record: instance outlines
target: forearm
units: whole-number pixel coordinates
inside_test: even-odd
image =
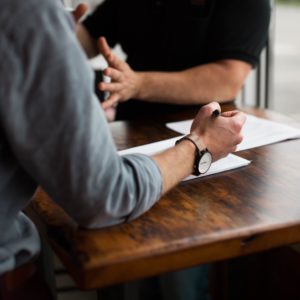
[[[163,180],[163,194],[168,191],[184,178],[191,174],[193,170],[193,166],[195,155],[195,146],[191,142],[187,141],[182,141],[181,143],[163,152],[153,156],[153,158],[157,164],[161,172]]]
[[[85,52],[88,57],[88,58],[92,58],[98,55],[99,53],[96,40],[93,39],[85,28],[85,27],[80,24],[77,24],[76,27],[76,33],[78,40],[80,43]]]
[[[154,102],[160,102],[178,104],[203,104],[216,99],[218,102],[227,101],[235,98],[240,90],[246,77],[251,70],[251,66],[241,61],[221,61],[199,66],[179,72],[138,72],[140,86],[137,98],[145,101]]]
[[[41,14],[35,9],[28,25],[24,26],[24,31],[16,33],[16,50],[22,49],[30,54],[25,60],[12,56],[7,57],[14,63],[7,64],[12,67],[12,74],[20,74],[12,86],[6,83],[7,94],[22,82],[25,87],[32,87],[25,92],[21,88],[19,101],[14,101],[5,107],[6,112],[1,121],[4,132],[14,156],[13,164],[21,170],[23,181],[33,182],[41,186],[79,225],[93,228],[114,225],[137,217],[146,211],[159,199],[162,189],[162,181],[158,167],[150,157],[139,155],[128,155],[120,157],[117,153],[106,121],[98,100],[93,93],[93,74],[74,36],[71,25],[64,12],[57,9],[55,3],[49,2],[49,10]],[[28,36],[33,32],[38,43],[24,44],[22,36]],[[47,70],[47,76],[42,76],[44,70]],[[37,21],[41,28],[36,28]],[[28,63],[33,67],[28,70]]]

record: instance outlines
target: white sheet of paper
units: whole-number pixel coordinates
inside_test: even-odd
[[[175,142],[183,136],[179,136],[177,137],[168,139],[157,142],[147,144],[123,150],[117,152],[121,155],[138,153],[148,155],[152,155],[163,151],[175,145]]]
[[[242,158],[231,154],[226,157],[213,163],[207,173],[203,174],[199,176],[194,176],[192,175],[185,178],[183,181],[193,179],[198,177],[202,177],[222,172],[242,167],[250,164],[250,161]],[[176,140],[180,139],[181,136],[169,139],[157,142],[144,145],[123,150],[117,152],[121,155],[138,153],[148,155],[152,155],[160,152],[174,146]]]
[[[251,115],[247,115],[247,119],[243,129],[244,138],[241,144],[237,146],[237,151],[245,150],[274,143],[290,139],[300,138],[300,130],[296,128],[287,125],[272,121],[256,117]],[[188,134],[193,120],[187,120],[185,121],[168,123],[165,125],[169,128],[182,134]]]
[[[182,181],[194,179],[198,177],[202,177],[227,171],[239,168],[248,165],[252,162],[236,155],[230,154],[228,156],[213,163],[212,164],[210,168],[206,173],[199,176],[197,176],[191,175],[187,177]]]

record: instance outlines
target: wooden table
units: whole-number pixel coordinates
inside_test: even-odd
[[[300,140],[294,140],[236,153],[252,162],[248,167],[183,183],[163,197],[151,210],[138,219],[130,223],[99,230],[84,230],[77,227],[76,223],[41,190],[37,193],[31,206],[34,211],[36,223],[47,237],[52,247],[80,288],[85,289],[98,288],[196,265],[240,256],[300,241]],[[139,122],[116,122],[109,125],[118,148],[122,149],[179,135],[164,127],[164,119],[156,122],[151,121]],[[257,115],[275,120],[288,121],[285,117],[266,111],[254,109],[246,110]],[[169,120],[192,118],[195,113],[170,116]]]

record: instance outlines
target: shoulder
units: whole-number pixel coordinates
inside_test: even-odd
[[[246,12],[251,15],[253,13],[261,12],[262,13],[269,12],[271,9],[271,1],[269,0],[242,0],[244,1],[238,0],[215,0],[216,6],[216,8],[220,8],[225,9],[226,12],[230,12],[233,16],[234,15],[241,13]]]
[[[28,0],[24,1],[20,0],[3,0],[0,4],[0,14],[1,36],[5,35],[11,37],[14,42],[18,42],[29,33],[35,36],[44,34],[45,30],[50,30],[55,27],[64,26],[71,26],[72,21],[68,19],[67,14],[64,10],[60,0]],[[61,24],[65,23],[65,25]]]
[[[63,62],[67,47],[76,39],[73,30],[74,25],[72,20],[61,4],[60,0],[0,0],[0,56],[7,59],[0,61],[0,67],[4,69],[9,69],[11,76],[22,76],[25,78],[32,78],[27,74],[40,74],[44,66],[58,60]]]
[[[229,19],[233,23],[238,24],[242,23],[247,23],[251,26],[255,27],[260,24],[268,25],[271,13],[271,1],[269,0],[220,0],[219,2],[216,0],[217,5],[219,13],[226,14]]]
[[[244,1],[236,0],[232,0],[228,2],[232,2],[232,3],[236,9],[235,11],[237,12],[240,10],[246,11],[250,14],[255,13],[261,12],[259,13],[264,14],[270,12],[271,9],[271,5],[270,0],[242,0]]]

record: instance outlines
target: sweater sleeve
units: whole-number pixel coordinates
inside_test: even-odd
[[[104,114],[100,105],[93,93],[93,76],[73,31],[72,21],[62,7],[53,1],[32,1],[34,5],[27,4],[28,11],[16,14],[21,25],[10,32],[7,39],[8,47],[11,58],[10,71],[14,79],[13,86],[10,81],[5,82],[8,101],[1,109],[1,115],[3,128],[13,152],[22,167],[38,184],[82,226],[94,228],[114,225],[137,217],[149,209],[160,198],[162,187],[162,178],[158,167],[151,158],[143,155],[134,155],[119,157],[108,128]]]

